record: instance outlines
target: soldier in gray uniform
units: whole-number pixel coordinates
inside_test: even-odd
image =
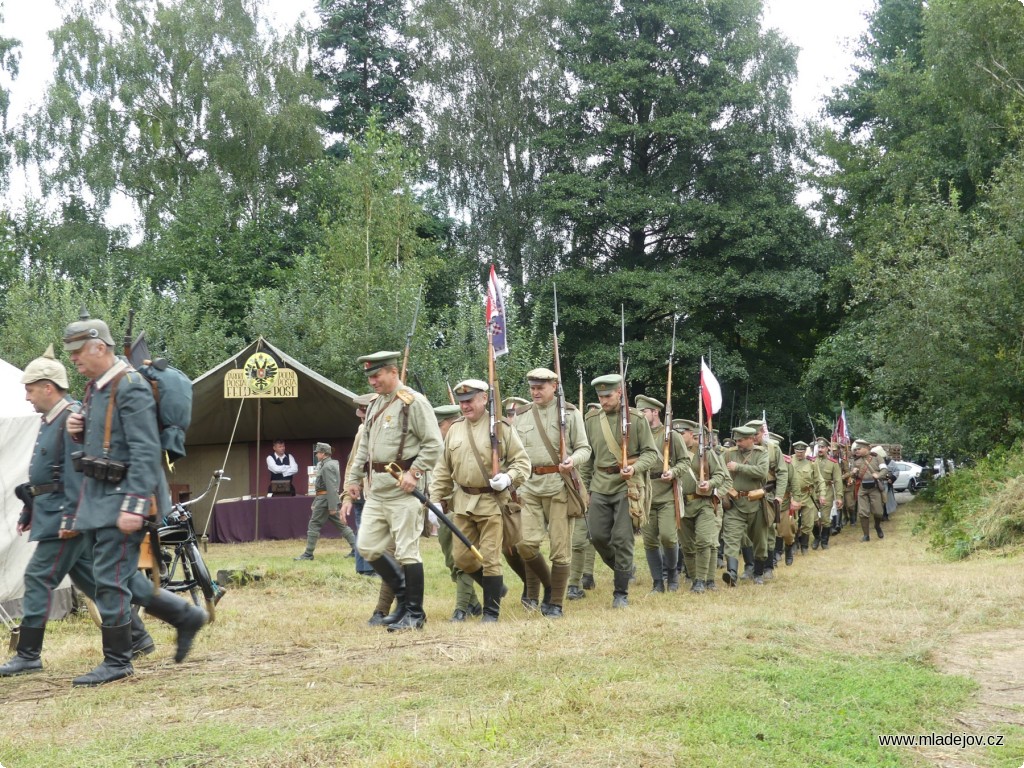
[[[66,420],[69,414],[80,410],[80,404],[69,397],[66,369],[55,359],[52,344],[41,357],[34,360],[26,367],[22,380],[26,390],[26,398],[41,415],[42,421],[30,462],[28,482],[18,488],[18,496],[27,500],[26,507],[17,525],[19,535],[29,530],[30,540],[37,543],[26,569],[24,580],[23,617],[19,632],[16,656],[0,667],[0,677],[40,671],[42,642],[54,592],[66,575],[70,575],[78,589],[95,601],[96,591],[91,553],[85,546],[86,540],[81,536],[61,540],[58,535],[63,517],[77,499],[81,476],[67,470],[73,445],[66,434]],[[138,615],[132,613],[132,657],[153,652],[155,646]]]
[[[91,672],[72,680],[75,686],[95,686],[132,675],[131,602],[145,606],[149,614],[177,628],[176,663],[185,659],[196,635],[208,619],[206,612],[163,590],[154,590],[152,583],[138,572],[139,547],[146,519],[154,515],[158,495],[168,495],[161,464],[162,453],[155,402],[150,383],[113,352],[114,342],[106,323],[95,319],[81,319],[64,329],[64,347],[78,371],[89,379],[82,411],[67,417],[67,432],[77,449],[72,457],[73,471],[83,474],[77,505],[61,526],[60,538],[84,537],[84,547],[92,553],[96,591],[95,603],[102,619],[104,661]]]
[[[378,398],[368,405],[363,437],[345,478],[346,491],[350,499],[363,498],[363,480],[366,484],[365,500],[357,543],[360,553],[396,594],[396,610],[382,621],[390,632],[422,628],[427,618],[423,607],[424,571],[419,546],[423,523],[420,501],[410,492],[422,485],[425,474],[435,466],[441,451],[441,435],[430,404],[423,395],[402,384],[398,370],[399,352],[384,351],[357,358]],[[393,462],[404,472],[398,481],[386,470]],[[395,556],[388,552],[394,546]]]
[[[596,378],[591,382],[598,394],[601,410],[591,412],[585,418],[587,438],[592,448],[592,457],[579,468],[582,479],[590,491],[589,524],[594,547],[603,560],[614,571],[613,608],[622,608],[628,606],[628,588],[633,565],[634,536],[628,485],[630,481],[645,481],[659,458],[648,423],[637,409],[630,410],[630,427],[627,446],[627,463],[623,467],[620,446],[620,408],[628,408],[628,402],[622,402],[622,376],[613,374]]]
[[[323,525],[329,521],[337,528],[353,550],[346,557],[355,557],[355,536],[352,530],[341,518],[342,499],[339,488],[341,480],[339,462],[332,458],[333,449],[327,442],[317,442],[315,448],[315,455],[317,462],[314,484],[315,495],[311,507],[311,517],[308,528],[306,550],[294,560],[313,560],[315,550]]]

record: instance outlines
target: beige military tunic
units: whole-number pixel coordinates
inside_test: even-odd
[[[449,498],[449,510],[454,512],[453,521],[484,556],[483,576],[501,576],[502,526],[502,510],[511,500],[511,491],[507,489],[499,493],[492,490],[488,482],[492,475],[492,459],[488,418],[485,414],[474,423],[463,417],[453,423],[445,438],[442,454],[434,469],[430,486],[430,498],[436,503]],[[504,419],[499,427],[499,471],[509,474],[514,488],[518,488],[530,477],[531,463],[515,429]],[[466,573],[474,573],[481,565],[460,540],[454,539],[453,553],[457,566]]]
[[[419,541],[422,530],[422,515],[419,501],[412,495],[402,491],[397,482],[384,468],[388,463],[399,461],[404,469],[410,469],[424,474],[432,468],[440,456],[442,444],[439,428],[431,406],[424,396],[404,385],[399,385],[395,392],[381,395],[367,407],[363,436],[347,469],[345,486],[364,483],[365,501],[357,543],[361,555],[369,562],[378,559],[393,542],[397,561],[403,565],[420,562]]]
[[[818,509],[819,500],[825,495],[825,488],[815,461],[806,458],[800,459],[793,457],[790,465],[789,488],[791,500],[791,507],[798,506],[796,513],[799,523],[799,533],[812,533],[814,524],[819,521],[828,526],[830,511],[826,509]]]
[[[522,540],[518,546],[521,555],[526,561],[535,557],[547,532],[550,542],[551,563],[569,565],[574,521],[567,516],[567,494],[564,476],[558,471],[560,434],[559,413],[556,399],[545,405],[531,404],[518,408],[515,429],[532,464],[532,473],[518,492],[522,505]],[[592,450],[586,435],[582,415],[573,405],[566,404],[566,450],[577,469],[589,460]]]

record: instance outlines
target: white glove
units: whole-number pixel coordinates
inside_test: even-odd
[[[506,473],[499,473],[488,481],[491,488],[496,491],[500,492],[508,488],[511,484],[511,477]]]

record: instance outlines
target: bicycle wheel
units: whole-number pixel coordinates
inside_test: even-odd
[[[193,541],[186,545],[186,555],[191,565],[194,578],[205,599],[205,605],[211,624],[215,619],[215,607],[217,591],[210,576],[208,568],[203,560],[198,547]]]

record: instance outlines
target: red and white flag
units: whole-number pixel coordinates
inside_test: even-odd
[[[845,408],[843,408],[839,417],[832,435],[832,442],[845,446],[850,444],[850,437],[848,429],[847,420],[845,414]]]
[[[712,415],[716,414],[720,411],[722,404],[722,392],[718,381],[702,357],[701,360],[701,369],[700,380],[702,399],[709,422]]]
[[[506,328],[506,313],[500,285],[497,279],[495,269],[491,264],[487,288],[486,319],[488,326],[488,330],[492,337],[495,358],[505,354],[509,352]]]
[[[762,437],[764,442],[770,441],[770,434],[766,419],[766,413],[763,409],[762,414]]]

